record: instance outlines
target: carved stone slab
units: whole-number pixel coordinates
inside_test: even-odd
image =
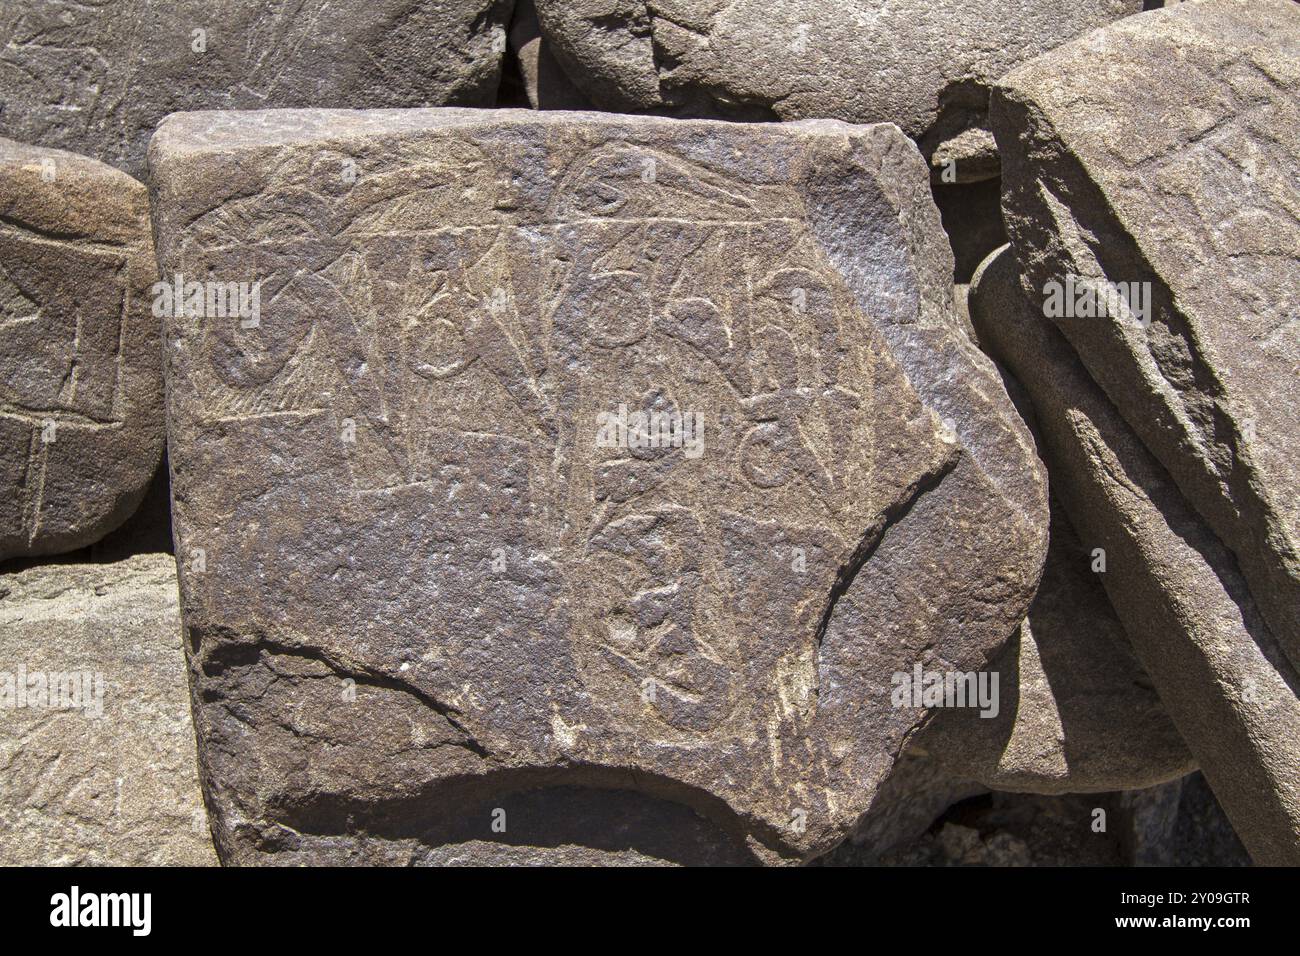
[[[149,148],[164,271],[261,284],[260,324],[183,314],[167,318],[169,416],[178,553],[202,758],[224,860],[428,862],[462,847],[579,845],[662,858],[646,833],[575,826],[564,810],[594,789],[625,791],[629,819],[671,820],[685,808],[701,834],[683,842],[721,862],[807,857],[845,837],[926,710],[893,707],[891,676],[916,664],[976,670],[1022,621],[1044,558],[1047,517],[1041,466],[993,368],[962,333],[951,304],[951,259],[920,154],[895,127],[818,122],[769,126],[519,111],[420,110],[177,114],[163,123]],[[638,441],[637,415],[682,423],[651,448]]]
[[[1253,596],[1294,665],[1300,665],[1300,306],[1300,5],[1282,0],[1188,2],[1110,26],[1011,73],[995,95],[991,117],[1004,155],[1004,217],[1032,299],[1047,306],[1052,282],[1070,301],[1050,311],[1090,372],[1207,523],[1238,558]],[[1115,303],[1102,311],[1087,307],[1089,294]]]
[[[126,520],[140,501],[160,461],[163,441],[162,384],[159,321],[152,313],[151,287],[157,279],[145,186],[125,174],[90,159],[56,150],[37,149],[0,138],[0,558],[59,553],[91,544]]]
[[[512,0],[302,0],[290,4],[254,0],[6,0],[0,7],[0,135],[89,155],[143,178],[147,140],[161,118],[176,110],[305,107],[491,106],[495,102]]]

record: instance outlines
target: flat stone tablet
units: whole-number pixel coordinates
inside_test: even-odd
[[[1300,299],[1300,5],[1282,0],[1219,0],[1184,3],[1109,26],[1010,73],[995,92],[991,116],[1004,157],[1004,217],[1032,299],[1043,306],[1075,348],[1088,370],[1209,526],[1237,557],[1253,597],[1295,667],[1300,663]]]
[[[574,826],[563,810],[592,790],[630,791],[629,820],[697,819],[689,845],[727,861],[806,859],[848,835],[927,708],[894,705],[895,676],[921,666],[976,671],[1022,621],[1042,567],[1048,529],[1044,482],[1030,439],[989,361],[965,338],[951,305],[952,260],[918,150],[896,127],[819,122],[764,125],[518,111],[420,110],[175,115],[163,123],[149,148],[163,271],[197,281],[260,283],[259,319],[171,313],[166,329],[176,529],[201,752],[224,860],[405,862],[484,857],[482,844],[587,846],[663,859],[674,841]]]

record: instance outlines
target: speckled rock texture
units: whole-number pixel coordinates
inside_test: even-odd
[[[1183,776],[1196,764],[1136,657],[1096,574],[1090,569],[1093,561],[1057,504],[1053,501],[1050,546],[1043,578],[1025,623],[990,668],[1000,673],[1001,708],[994,718],[968,708],[939,712],[912,746],[923,750],[954,779],[976,781],[989,789],[1052,794],[1096,792],[1149,787]]]
[[[1300,709],[1297,674],[1257,606],[1233,556],[1208,527],[1088,373],[1066,339],[1028,298],[1003,297],[1001,309],[983,308],[973,296],[971,314],[982,344],[1014,375],[1031,397],[1053,488],[1083,542],[1106,553],[1106,571],[1099,576],[1139,659],[1166,709],[1256,863],[1292,865],[1300,861]],[[984,281],[995,267],[982,266]]]
[[[1000,82],[990,113],[1004,159],[1004,218],[1031,296],[1042,301],[1052,282],[1096,289],[1116,303],[1099,316],[1081,307],[1053,317],[1091,374],[1194,509],[1238,560],[1252,596],[1293,665],[1300,666],[1300,314],[1300,5],[1284,0],[1193,0],[1112,25],[1013,72]]]
[[[410,107],[451,105],[489,107],[496,100],[512,0],[367,0],[355,3],[316,0],[273,4],[260,0],[6,0],[0,7],[0,136],[84,154],[143,178],[145,149],[156,124],[171,111],[279,107]]]
[[[1300,865],[1300,2],[1256,0],[0,0],[0,864],[464,866]]]
[[[1140,0],[743,0],[536,0],[542,31],[551,53],[578,87],[602,109],[749,120],[788,120],[823,117],[862,123],[893,122],[917,141],[927,161],[938,171],[951,161],[959,182],[973,182],[997,175],[998,159],[986,118],[990,86],[1008,70],[1085,32],[1142,9]]]
[[[191,865],[215,865],[216,857],[200,792],[180,624],[175,563],[168,554],[143,554],[106,564],[56,563],[0,574],[0,865]]]

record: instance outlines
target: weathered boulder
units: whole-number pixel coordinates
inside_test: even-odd
[[[976,181],[997,175],[997,153],[986,123],[989,88],[1010,69],[1082,33],[1143,8],[1138,0],[864,0],[536,0],[542,31],[554,56],[573,80],[599,107],[622,112],[658,112],[720,118],[786,120],[826,117],[862,123],[894,122],[918,142],[925,157],[936,168],[952,161],[959,181]]]
[[[1296,865],[1300,858],[1300,704],[1296,694],[1300,680],[1259,611],[1231,553],[1207,527],[1084,368],[1072,348],[1038,306],[1023,297],[1000,311],[976,306],[970,311],[982,344],[1016,377],[1031,397],[1054,494],[1061,501],[1086,550],[1102,549],[1107,567],[1100,578],[1142,664],[1168,712],[1256,863]]]
[[[0,135],[85,154],[143,177],[145,147],[155,126],[165,115],[178,110],[314,107],[492,106],[496,98],[512,0],[367,0],[362,4],[313,0],[292,4],[269,4],[261,0],[101,0],[92,4],[66,0],[7,0],[0,8]]]
[[[262,282],[260,325],[169,316],[166,329],[175,527],[200,745],[223,860],[426,862],[481,844],[570,845],[581,838],[545,812],[594,791],[622,791],[645,819],[688,819],[720,859],[808,859],[846,837],[928,709],[893,706],[893,677],[918,665],[974,671],[1016,630],[1036,587],[1046,545],[1046,491],[1031,441],[990,363],[967,338],[952,311],[952,264],[921,156],[895,127],[818,122],[756,125],[573,113],[448,110],[181,114],[164,121],[149,148],[160,258],[169,272]],[[619,845],[634,850],[650,837],[630,833]],[[662,837],[652,859],[675,856]]]
[[[213,865],[217,862],[200,792],[180,624],[175,563],[169,554],[148,554],[109,564],[52,564],[0,575],[0,824],[0,865]]]
[[[0,139],[0,559],[65,552],[90,544],[121,524],[138,505],[159,465],[164,441],[163,394],[159,321],[152,313],[151,287],[157,279],[146,188],[123,173],[89,158]]]
[[[1300,666],[1300,324],[1300,14],[1300,5],[1284,0],[1196,0],[1109,26],[1006,76],[994,97],[992,119],[1004,160],[1004,216],[1031,295],[1042,302],[1124,418],[1173,478],[1183,495],[1239,560],[1252,596],[1295,665]]]

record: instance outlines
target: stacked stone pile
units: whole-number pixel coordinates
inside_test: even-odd
[[[0,863],[446,864],[1137,863],[1300,863],[1300,11],[1292,0],[851,0],[422,0],[310,3],[11,0],[0,11],[0,756]]]

